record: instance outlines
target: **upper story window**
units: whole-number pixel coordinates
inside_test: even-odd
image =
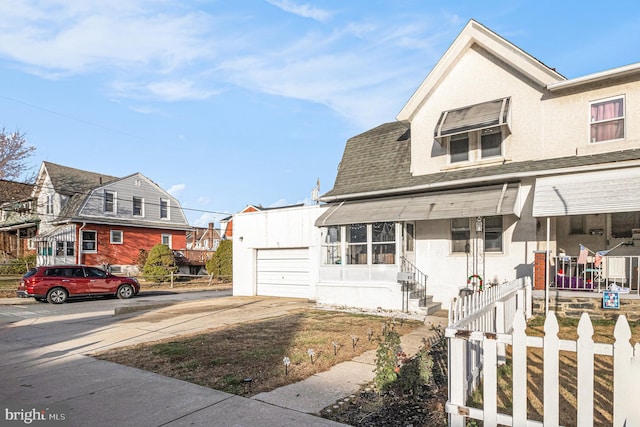
[[[46,198],[46,214],[53,214],[54,212],[54,208],[53,195],[47,195]]]
[[[116,193],[114,192],[105,190],[104,193],[104,212],[107,213],[115,213],[116,199]]]
[[[499,128],[489,128],[481,131],[480,142],[480,153],[482,159],[494,157],[502,157],[502,143],[503,139],[501,129]]]
[[[169,217],[169,200],[167,199],[160,199],[160,218],[163,219],[168,219]]]
[[[434,136],[437,141],[442,144],[448,141],[450,163],[455,163],[480,160],[490,158],[503,156],[503,141],[509,130],[510,97],[494,100],[461,108],[442,112],[435,129]]]
[[[162,234],[161,237],[161,243],[169,247],[170,248],[172,248],[172,235],[170,234]]]
[[[596,101],[590,103],[590,142],[599,142],[623,139],[625,138],[625,117],[624,96]]]
[[[469,136],[465,133],[466,134],[456,135],[452,136],[449,141],[449,147],[450,163],[454,163],[463,162],[469,161]]]
[[[144,201],[143,199],[139,197],[133,196],[132,207],[132,212],[133,216],[144,216]]]

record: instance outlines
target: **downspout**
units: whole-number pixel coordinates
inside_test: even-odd
[[[76,241],[77,241],[77,245],[76,258],[77,264],[82,264],[82,251],[81,253],[82,245],[81,237],[82,235],[82,231],[86,225],[86,222],[83,222],[83,223],[79,230],[78,231],[78,235]]]

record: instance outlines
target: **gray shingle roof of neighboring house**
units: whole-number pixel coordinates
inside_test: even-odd
[[[626,150],[607,153],[505,163],[501,165],[452,170],[430,174],[413,176],[410,171],[411,142],[409,129],[401,122],[391,122],[379,126],[349,139],[345,148],[333,189],[321,196],[322,201],[336,201],[364,197],[366,193],[375,193],[381,195],[388,195],[424,191],[430,186],[438,186],[445,189],[448,183],[453,186],[461,182],[474,180],[478,183],[489,182],[500,182],[508,178],[512,180],[519,175],[529,174],[538,172],[542,174],[567,168],[593,166],[607,163],[640,160],[640,149]]]
[[[60,194],[71,195],[78,193],[82,193],[120,178],[88,171],[81,170],[44,161],[43,164],[46,169],[55,190]]]

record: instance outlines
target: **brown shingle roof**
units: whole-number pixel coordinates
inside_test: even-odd
[[[57,193],[69,195],[78,193],[82,193],[105,184],[112,181],[119,179],[119,178],[111,176],[83,170],[77,169],[48,162],[43,162],[44,165],[52,182],[53,186]]]

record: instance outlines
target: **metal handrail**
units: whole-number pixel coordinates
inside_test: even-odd
[[[410,273],[411,277],[410,284],[414,286],[410,295],[417,297],[420,301],[422,305],[426,305],[427,299],[427,287],[428,275],[424,273],[420,270],[413,264],[403,256],[401,256],[401,272]]]

